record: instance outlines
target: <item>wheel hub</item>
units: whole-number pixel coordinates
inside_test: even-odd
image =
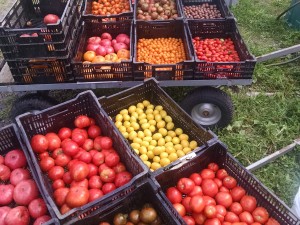
[[[219,107],[213,104],[209,103],[201,103],[196,105],[195,105],[192,110],[191,113],[192,118],[198,123],[207,126],[215,124],[220,120],[222,115]]]

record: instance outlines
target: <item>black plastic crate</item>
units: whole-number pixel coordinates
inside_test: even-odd
[[[67,225],[82,225],[86,224],[93,225],[97,225],[101,222],[108,222],[112,224],[114,216],[118,213],[130,213],[131,210],[137,209],[141,209],[144,204],[149,203],[153,206],[157,213],[159,215],[163,222],[162,224],[173,225],[180,225],[184,223],[181,217],[177,213],[175,209],[169,204],[165,198],[161,196],[161,192],[157,190],[157,186],[150,179],[146,179],[142,184],[132,186],[132,189],[127,193],[119,192],[119,196],[116,196],[115,200],[111,204],[107,205],[99,210],[94,211],[90,214],[82,213],[79,217],[82,219],[70,221]]]
[[[67,0],[40,0],[36,1],[26,0],[18,0],[13,6],[4,19],[0,23],[0,46],[4,56],[7,59],[39,57],[64,56],[68,54],[66,50],[69,46],[69,42],[74,30],[78,29],[77,25],[81,17],[82,1]],[[58,15],[61,19],[55,24],[44,25],[42,21],[44,16],[49,13],[53,13]],[[33,35],[32,34],[36,33],[38,37],[20,37],[20,35],[25,34]],[[27,26],[27,21],[31,21],[32,27]]]
[[[96,0],[85,0],[85,6],[84,10],[82,14],[82,18],[84,21],[93,22],[108,22],[119,21],[132,20],[133,18],[133,8],[131,2],[131,0],[128,0],[130,8],[128,12],[122,12],[118,14],[104,15],[96,15],[92,14],[92,3]]]
[[[157,22],[155,21],[141,21],[136,23],[135,28],[135,36],[134,53],[133,60],[134,66],[133,70],[134,74],[134,80],[138,81],[153,77],[159,80],[189,80],[193,79],[194,58],[192,55],[192,49],[190,37],[188,33],[186,24],[180,20],[174,20],[172,21]],[[186,60],[175,64],[152,64],[144,62],[137,62],[137,43],[140,38],[170,38],[168,37],[177,38],[181,38],[184,44],[185,51],[186,55]]]
[[[47,201],[53,209],[57,218],[61,224],[65,223],[72,219],[78,218],[78,215],[82,213],[97,209],[113,201],[114,201],[116,193],[122,192],[126,193],[132,187],[134,183],[143,179],[147,176],[148,168],[140,162],[137,156],[132,153],[109,117],[100,106],[96,97],[92,91],[86,91],[77,95],[77,97],[73,99],[60,104],[41,111],[38,113],[26,113],[21,115],[16,118],[17,123],[21,131],[22,135],[30,154],[33,163],[39,179],[41,188],[44,192]],[[42,172],[39,166],[37,156],[33,151],[30,145],[31,138],[36,134],[45,134],[49,132],[57,132],[62,127],[74,127],[73,122],[75,118],[80,115],[86,115],[95,119],[96,123],[102,128],[103,135],[111,137],[113,141],[113,147],[118,153],[122,162],[124,163],[127,169],[133,176],[132,180],[124,186],[120,187],[100,198],[81,207],[75,208],[64,214],[60,213],[59,209],[55,203],[53,197],[53,191],[51,183],[46,174]]]
[[[233,16],[228,7],[228,6],[224,0],[183,0],[179,3],[181,3],[181,9],[183,14],[183,18],[189,20],[193,20],[193,18],[189,18],[184,11],[184,6],[201,6],[205,4],[211,6],[211,5],[215,5],[217,9],[220,13],[221,14],[220,18],[203,18],[198,20],[221,20],[221,21],[226,19],[227,18],[231,17],[232,18]],[[194,19],[197,20],[199,19]]]
[[[191,37],[191,38],[198,37],[205,39],[206,38],[230,38],[234,43],[235,49],[238,53],[240,60],[239,62],[210,62],[198,59],[195,50],[193,46],[193,53],[196,61],[195,66],[194,79],[252,79],[256,63],[256,59],[249,51],[241,36],[234,19],[227,19],[223,21],[211,21],[189,20],[188,25]]]
[[[118,62],[96,63],[84,63],[82,58],[86,47],[88,38],[94,36],[99,36],[105,32],[109,32],[114,39],[118,34],[123,33],[127,34],[131,39],[133,38],[132,27],[132,21],[126,20],[128,21],[108,22],[103,23],[93,22],[84,22],[82,25],[83,27],[80,33],[79,38],[78,44],[75,51],[75,56],[72,61],[73,72],[75,77],[76,81],[84,82],[93,81],[132,81],[133,79],[132,69],[133,69],[132,57],[133,47],[132,42],[130,42],[130,59],[125,61]]]
[[[159,19],[153,20],[151,21],[160,22],[165,21],[182,20],[183,18],[183,14],[181,9],[181,5],[180,5],[181,0],[175,0],[176,8],[178,16],[176,19],[160,20]],[[137,12],[139,8],[139,1],[141,0],[134,0],[136,1],[134,5],[134,18],[137,23],[141,22],[142,21],[146,21],[148,20],[144,20],[137,18]],[[155,3],[154,0],[153,3]]]
[[[24,84],[43,83],[41,84],[48,83],[52,83],[73,82],[74,78],[72,73],[71,62],[71,57],[65,57],[63,58],[36,58],[20,60],[7,60],[10,70],[14,79],[15,83]]]
[[[59,221],[57,220],[59,219],[52,219],[43,224],[44,225],[60,225]]]
[[[229,153],[226,146],[222,142],[218,141],[206,149],[205,151],[199,152],[179,164],[170,165],[168,169],[162,173],[152,177],[154,180],[160,187],[164,193],[170,187],[175,186],[178,180],[183,177],[188,177],[195,172],[199,173],[202,169],[206,168],[209,163],[214,162],[218,164],[219,168],[223,168],[227,170],[228,174],[235,178],[239,186],[243,187],[249,195],[251,195],[256,198],[258,205],[266,208],[271,217],[275,218],[280,224],[284,224],[295,225],[300,223],[300,221],[283,202],[266,187],[237,160]]]
[[[47,206],[49,215],[52,219],[48,221],[48,225],[54,225],[55,215],[50,205],[46,202],[45,197],[40,189],[39,180],[34,170],[34,166],[31,161],[30,154],[29,154],[27,149],[21,140],[17,126],[14,124],[10,124],[0,129],[0,154],[1,156],[5,156],[10,151],[15,149],[19,149],[23,151],[26,157],[27,161],[27,165],[26,170],[27,168],[30,172],[32,177],[35,181],[36,182],[40,192],[40,196],[44,199]],[[17,205],[14,201],[8,206],[12,208],[13,208],[17,206]],[[31,225],[35,222],[32,218],[29,225]],[[0,184],[6,184],[6,182],[0,180]]]
[[[187,134],[188,134],[191,140],[195,140],[198,144],[199,147],[193,151],[201,151],[201,150],[217,140],[217,138],[215,134],[203,128],[193,121],[191,117],[182,109],[178,105],[162,88],[158,86],[157,82],[153,78],[144,82],[144,83],[118,93],[108,97],[101,97],[99,101],[101,105],[108,115],[114,118],[122,109],[126,109],[130,106],[146,100],[150,101],[154,105],[161,105],[167,112],[171,116],[176,127],[180,127]],[[163,170],[163,168],[157,170],[154,172]]]

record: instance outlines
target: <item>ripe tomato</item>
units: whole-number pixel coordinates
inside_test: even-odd
[[[238,202],[233,202],[229,209],[229,210],[237,215],[238,215],[243,212],[243,209],[240,203]]]
[[[204,223],[206,219],[206,217],[203,212],[201,213],[192,213],[192,217],[194,218],[196,224],[204,224]]]
[[[84,139],[88,139],[88,134],[86,130],[84,129],[78,128],[76,128],[72,130],[72,133],[79,133],[81,134],[86,138]]]
[[[55,163],[57,166],[61,166],[63,167],[67,165],[71,160],[71,157],[63,153],[58,155],[57,156],[55,159]]]
[[[85,179],[88,175],[89,173],[89,168],[87,164],[83,162],[77,161],[79,162],[74,163],[74,164],[70,169],[70,174],[73,180],[76,181],[81,181]]]
[[[71,156],[71,157],[76,155],[78,153],[80,149],[77,143],[71,140],[69,140],[65,142],[61,142],[63,143],[61,144],[63,152],[67,155]]]
[[[103,153],[102,152],[98,152],[96,153],[95,153],[92,159],[93,164],[97,166],[99,166],[104,163],[105,159],[105,157]]]
[[[192,197],[191,196],[190,204],[190,208],[192,211],[193,212],[197,213],[201,213],[203,210],[205,206],[205,202],[204,201],[203,196],[197,195]]]
[[[82,148],[87,151],[89,151],[93,149],[93,147],[94,143],[92,139],[85,139],[84,143],[82,144]]]
[[[191,213],[192,211],[190,207],[190,203],[191,197],[187,196],[188,197],[183,198],[181,202],[183,206],[184,206],[187,213]]]
[[[97,175],[90,177],[88,181],[88,185],[90,189],[101,189],[102,185],[103,185],[101,180],[100,176],[95,176]]]
[[[104,169],[111,168],[109,167],[104,163],[100,165],[98,169],[99,175]]]
[[[195,219],[194,221],[193,217],[189,216],[185,215],[187,216],[182,217],[186,224],[189,225],[195,225]]]
[[[93,139],[101,135],[101,128],[99,126],[95,125],[91,125],[88,129],[88,136]]]
[[[64,214],[71,210],[72,209],[68,206],[66,205],[68,204],[63,204],[60,209],[60,213],[63,214]]]
[[[182,201],[182,195],[180,191],[175,187],[171,187],[167,189],[166,195],[168,199],[169,199],[172,204],[179,203]]]
[[[106,168],[102,170],[100,174],[100,177],[103,182],[110,183],[115,181],[116,175],[115,171],[113,169],[109,168]]]
[[[195,186],[193,190],[189,193],[188,192],[188,196],[193,197],[191,196],[199,195],[203,195],[202,188],[199,186]]]
[[[120,158],[118,154],[116,153],[110,153],[106,156],[105,157],[105,164],[110,167],[114,167],[115,166],[120,162]]]
[[[65,201],[67,205],[71,208],[74,208],[82,206],[88,203],[89,197],[89,193],[88,189],[83,187],[77,186],[75,187],[71,187],[66,197]]]
[[[92,157],[90,153],[86,151],[82,151],[82,152],[79,157],[78,159],[83,162],[84,162],[88,164],[92,161]]]
[[[113,146],[113,142],[111,138],[109,137],[104,136],[100,138],[100,143],[101,149],[111,149]]]
[[[182,217],[186,215],[186,210],[184,206],[180,203],[177,203],[173,204],[173,206],[180,216],[182,216]]]
[[[187,178],[183,177],[185,178],[180,178],[177,183],[177,186],[176,186],[179,191],[184,194],[188,194],[188,193],[192,192],[195,186],[195,184],[192,179]]]
[[[58,137],[62,140],[64,140],[70,138],[72,133],[71,129],[66,127],[61,128],[58,132]]]
[[[203,169],[200,173],[202,179],[211,179],[215,178],[215,172],[213,170],[209,169]]]
[[[216,203],[215,199],[209,196],[205,195],[203,197],[205,204],[206,205],[216,205]]]
[[[72,178],[70,172],[71,171],[68,171],[64,173],[63,178],[62,178],[65,184],[71,184],[72,180]]]
[[[121,162],[119,162],[115,167],[114,165],[113,169],[116,173],[120,173],[121,172],[126,171],[126,169],[125,165]]]
[[[258,222],[263,224],[267,222],[269,218],[269,214],[267,210],[265,208],[261,207],[257,207],[252,213],[252,215],[254,219],[255,222]]]
[[[226,208],[224,206],[220,205],[216,205],[216,211],[217,209],[216,218],[218,218],[222,223],[224,220],[225,216],[227,212]]]
[[[74,123],[75,127],[80,128],[84,128],[90,126],[90,118],[84,115],[80,115],[76,117],[74,121]]]
[[[247,222],[245,223],[250,224],[254,222],[253,216],[252,216],[250,212],[244,211],[240,214],[239,215],[240,221],[243,222]]]
[[[212,218],[214,219],[207,219],[204,224],[205,225],[221,225],[221,222],[216,218]]]
[[[82,146],[86,140],[86,139],[83,133],[79,132],[72,132],[72,134],[71,139],[75,142],[80,146]]]
[[[217,184],[218,188],[221,188],[222,186],[222,181],[221,180],[217,178],[213,178],[213,181]]]
[[[270,217],[266,223],[265,225],[280,225],[280,223],[276,220],[274,218]]]
[[[237,183],[236,179],[231,176],[228,176],[224,178],[223,181],[223,186],[229,189],[230,189],[234,188],[237,184]]]
[[[46,172],[50,170],[51,168],[55,166],[55,160],[53,158],[49,157],[46,157],[42,159],[41,160],[39,163],[40,166],[42,171]]]
[[[217,209],[215,205],[208,205],[204,208],[203,212],[206,217],[210,219],[216,217],[217,213]]]
[[[217,172],[219,168],[218,164],[211,162],[213,163],[209,163],[207,167],[207,168],[213,170],[211,171]]]
[[[31,146],[34,152],[38,153],[42,153],[47,151],[48,149],[48,144],[49,144],[47,139],[44,135],[38,134],[36,135],[34,135],[31,139]]]
[[[207,196],[214,197],[218,192],[218,187],[216,183],[211,179],[203,179],[202,182],[201,187],[204,195],[209,195]]]
[[[62,148],[58,148],[54,150],[51,154],[52,158],[55,159],[56,159],[59,154],[63,154]]]
[[[104,185],[103,183],[102,190],[103,194],[106,194],[111,192],[115,190],[116,188],[115,184],[113,183],[105,183]]]
[[[132,178],[132,174],[127,171],[123,171],[123,172],[118,173],[115,175],[115,179],[114,182],[117,188],[122,186],[128,183]]]
[[[59,137],[56,133],[50,132],[52,133],[47,133],[45,136],[48,142],[48,150],[51,151],[52,151],[60,147],[61,143],[61,139]]]
[[[226,177],[227,175],[228,177],[228,174],[226,170],[224,169],[219,169],[216,173],[216,177],[220,179],[220,180],[224,180],[222,179]]]
[[[65,184],[63,180],[62,179],[59,179],[55,180],[52,184],[52,188],[55,190],[59,188],[65,187]]]
[[[73,180],[70,185],[70,187],[77,187],[75,186],[83,187],[88,189],[88,187],[89,183],[87,179],[84,179],[80,181],[75,181]]]
[[[104,195],[102,191],[98,189],[89,189],[89,197],[88,202],[91,202],[103,196]]]
[[[201,174],[196,173],[192,173],[189,178],[194,181],[195,185],[201,185],[202,179],[200,175]]]
[[[230,193],[230,190],[227,188],[223,186],[221,186],[219,190],[221,192],[225,192]]]
[[[54,181],[58,179],[62,179],[62,178],[64,174],[64,168],[60,166],[55,166],[51,168],[48,172],[48,177],[53,181]]]
[[[88,178],[92,178],[91,177],[98,174],[98,167],[91,163],[89,165],[88,163],[89,171]]]
[[[59,188],[54,191],[53,196],[55,203],[59,206],[63,206],[61,205],[65,204],[65,200],[68,193],[69,192],[69,188],[65,187],[61,188]]]
[[[229,208],[232,203],[232,198],[230,194],[226,192],[220,192],[216,194],[215,199],[217,203],[217,204],[222,205],[226,208]]]
[[[245,189],[239,186],[237,186],[233,188],[230,193],[231,193],[233,201],[236,201],[237,202],[241,200],[241,199],[246,193]]]
[[[44,152],[39,154],[39,158],[40,160],[44,158],[49,157],[49,152]],[[1,159],[0,161],[0,165],[1,164],[4,162],[1,163]],[[1,157],[0,155],[0,160],[1,158]]]
[[[238,217],[235,213],[228,211],[227,212],[224,218],[224,221],[234,223],[234,222],[238,222],[240,221],[239,216]]]
[[[256,200],[253,196],[247,195],[245,195],[245,197],[244,195],[240,201],[240,203],[244,211],[253,212],[257,205],[257,201]]]

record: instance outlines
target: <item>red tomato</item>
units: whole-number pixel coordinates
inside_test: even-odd
[[[65,184],[71,184],[72,180],[72,178],[70,172],[71,171],[68,171],[64,173],[63,178],[62,178]]]
[[[41,160],[39,163],[40,166],[42,171],[46,172],[50,170],[51,168],[55,166],[55,160],[53,158],[49,157],[46,157],[42,159]]]
[[[230,194],[226,192],[220,192],[216,194],[215,199],[217,203],[217,204],[222,205],[226,208],[229,208],[231,206],[232,202],[232,198]]]
[[[240,201],[240,203],[244,211],[253,212],[257,205],[257,202],[255,198],[254,197],[249,195],[245,195],[245,197],[244,195]]]
[[[80,161],[77,159],[72,159],[68,164],[67,166],[68,170],[72,170],[71,169],[75,164],[76,163]]]
[[[48,150],[48,146],[49,144],[47,139],[44,135],[38,134],[36,135],[34,135],[31,140],[31,146],[34,152],[38,153],[42,153],[47,151]]]
[[[54,150],[51,154],[52,158],[55,159],[56,159],[59,154],[63,154],[62,148],[58,148]]]
[[[54,191],[53,196],[55,203],[59,206],[63,206],[61,205],[65,204],[65,200],[67,195],[69,191],[69,188],[64,187],[62,188],[58,188],[58,189]]]
[[[188,197],[183,198],[181,202],[181,203],[185,208],[187,213],[191,213],[192,211],[190,207],[190,203],[191,197],[187,196]]]
[[[228,174],[226,170],[224,169],[219,169],[216,173],[216,177],[220,179],[220,180],[224,180],[222,179],[226,177],[227,175],[228,177]]]
[[[92,161],[92,157],[90,153],[86,151],[82,151],[82,152],[79,157],[78,159],[83,162],[84,162],[88,164]]]
[[[187,225],[195,225],[195,221],[191,216],[187,216],[187,215],[183,217],[183,219]]]
[[[195,184],[192,179],[186,178],[180,178],[178,182],[177,181],[177,186],[176,186],[179,191],[184,194],[188,194],[188,193],[192,192],[195,186]]]
[[[206,217],[210,219],[216,217],[217,213],[217,209],[215,205],[208,205],[204,208],[203,212]]]
[[[72,133],[71,129],[66,127],[61,128],[58,132],[58,135],[61,140],[64,140],[70,138]]]
[[[243,209],[240,203],[238,202],[233,202],[230,207],[229,210],[237,215],[238,215],[243,212]]]
[[[105,164],[110,167],[114,167],[115,166],[120,162],[120,158],[118,154],[116,153],[110,153],[106,156],[105,157]]]
[[[190,203],[190,207],[191,211],[197,213],[201,213],[203,210],[205,206],[205,202],[204,201],[203,196],[197,195],[192,197],[191,198]]]
[[[93,149],[94,141],[91,139],[85,139],[84,143],[82,144],[82,148],[87,151],[89,151]]]
[[[111,138],[109,137],[104,136],[100,138],[100,143],[101,149],[108,149],[112,148],[113,144],[113,142]]]
[[[60,209],[60,213],[63,214],[64,214],[71,210],[72,209],[68,206],[66,205],[68,204],[63,204]]]
[[[71,157],[76,155],[79,151],[80,149],[77,143],[71,140],[67,140],[69,141],[64,142],[61,144],[63,152],[67,155],[71,156]]]
[[[205,225],[221,225],[221,223],[217,218],[213,218],[211,219],[207,219],[204,224]]]
[[[86,140],[85,135],[84,137],[83,133],[79,132],[72,132],[72,134],[71,139],[75,142],[80,146],[82,146]]]
[[[53,181],[58,179],[62,179],[62,178],[64,174],[64,168],[60,166],[55,166],[51,168],[48,172],[48,177]]]
[[[88,163],[89,171],[88,178],[92,178],[91,177],[98,174],[98,167],[91,163],[89,165]]]
[[[109,168],[106,168],[102,170],[100,174],[101,179],[103,182],[110,183],[115,181],[116,175],[115,171],[113,169]]]
[[[200,175],[201,174],[196,173],[192,173],[189,178],[194,181],[195,185],[201,185],[202,179]]]
[[[200,173],[202,179],[211,179],[215,178],[215,172],[213,170],[209,169],[203,169]]]
[[[269,214],[267,210],[265,208],[261,207],[257,207],[252,213],[252,215],[254,219],[255,222],[258,222],[263,224],[267,222],[269,218]]]
[[[77,116],[74,121],[74,123],[75,127],[82,128],[84,128],[90,126],[91,120],[90,122],[90,118],[84,115],[79,115],[81,116]]]
[[[270,217],[266,223],[265,225],[280,225],[280,223],[276,220],[274,218]]]
[[[52,151],[60,147],[61,143],[61,139],[59,137],[56,133],[50,132],[52,133],[47,133],[45,136],[48,142],[48,150],[51,151]]]
[[[216,219],[217,217],[222,223],[224,220],[225,216],[227,212],[226,208],[224,206],[220,205],[217,205],[215,206],[217,211],[216,215]]]
[[[57,155],[56,160],[55,158],[55,163],[57,166],[61,166],[63,167],[67,165],[71,160],[71,157],[67,155],[62,153],[62,154]]]
[[[76,128],[72,130],[72,135],[74,133],[78,133],[82,134],[85,138],[86,139],[88,139],[88,134],[86,130],[84,129],[78,128]]]
[[[234,222],[238,222],[240,221],[239,216],[238,217],[235,213],[231,212],[228,211],[225,216],[224,219],[225,221],[233,223]]]
[[[102,152],[98,152],[96,153],[95,153],[92,159],[93,164],[97,166],[99,166],[104,163],[105,159],[105,157],[103,153]]]
[[[204,195],[209,195],[207,196],[214,197],[218,192],[218,187],[216,183],[211,179],[203,179],[202,182],[201,187]]]
[[[88,203],[89,197],[89,193],[88,189],[83,187],[77,186],[75,187],[71,187],[66,197],[65,201],[67,205],[71,208],[74,208],[82,206]]]
[[[104,163],[100,165],[98,169],[99,175],[104,169],[111,168],[109,167]]]
[[[106,194],[111,192],[115,190],[116,188],[115,184],[113,183],[105,183],[104,185],[103,183],[102,190],[103,194]]]
[[[102,185],[103,185],[101,180],[100,176],[94,176],[90,177],[88,181],[88,185],[90,189],[101,189]]]
[[[254,222],[253,216],[252,216],[250,212],[244,211],[240,214],[239,213],[239,217],[241,222],[246,222],[244,223],[250,224]]]
[[[89,189],[89,197],[88,202],[91,202],[103,196],[104,195],[102,191],[98,189]]]
[[[230,189],[234,188],[237,184],[237,183],[236,179],[231,176],[228,176],[224,178],[223,181],[223,186],[229,189]]]
[[[92,158],[98,151],[94,149],[90,150],[89,153],[91,154]]]
[[[217,172],[219,168],[218,164],[211,162],[213,163],[209,163],[207,167],[207,168],[213,170],[211,171]]]
[[[62,179],[59,179],[55,180],[52,184],[52,188],[55,190],[59,188],[65,187],[65,184],[63,180]]]
[[[101,128],[99,126],[95,125],[91,125],[88,129],[88,136],[93,139],[101,135]]]
[[[246,193],[245,189],[239,186],[237,186],[233,188],[230,193],[231,193],[233,201],[237,201],[237,202],[241,200],[241,199]]]
[[[182,216],[182,217],[186,215],[186,210],[184,206],[180,203],[177,203],[173,204],[173,206],[180,216]]]
[[[123,171],[123,172],[118,173],[115,175],[115,179],[114,182],[117,188],[122,186],[128,183],[132,178],[132,174],[127,171]]]
[[[217,178],[213,178],[213,180],[217,185],[219,189],[222,185],[222,181],[221,180]]]
[[[209,196],[205,195],[203,197],[205,204],[206,205],[216,205],[216,203],[215,199]]]
[[[120,173],[121,172],[126,171],[126,169],[125,165],[121,162],[119,162],[115,167],[114,165],[113,169],[116,173]]]
[[[204,224],[204,223],[206,219],[206,217],[203,212],[201,213],[192,213],[192,217],[194,218],[196,224]]]
[[[230,190],[227,188],[223,186],[221,186],[219,190],[221,192],[225,192],[230,193]]]
[[[49,152],[44,152],[39,154],[39,159],[41,160],[42,159],[47,157],[49,157]],[[0,161],[0,164],[2,164],[3,162],[1,163]],[[1,156],[0,156],[0,159],[1,159]],[[0,160],[1,161],[1,160]]]
[[[179,203],[182,201],[182,195],[180,191],[175,187],[171,187],[167,189],[166,195],[168,199],[169,199],[172,204]]]
[[[89,183],[87,179],[84,179],[80,181],[75,181],[73,180],[70,185],[70,187],[77,187],[75,186],[79,187],[77,186],[82,187],[89,189],[88,188]]]
[[[202,188],[199,186],[195,186],[193,190],[189,193],[188,192],[188,196],[193,197],[191,196],[199,195],[203,195]]]
[[[89,168],[87,164],[83,162],[77,161],[79,162],[74,163],[74,164],[70,170],[70,174],[73,180],[76,181],[81,181],[85,179],[88,176],[89,172]]]

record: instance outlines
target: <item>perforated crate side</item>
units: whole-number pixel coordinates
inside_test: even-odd
[[[134,48],[135,48],[133,60],[134,66],[133,70],[134,72],[134,80],[138,81],[153,77],[158,80],[189,80],[193,79],[194,58],[192,52],[190,44],[191,42],[188,35],[187,27],[183,21],[179,20],[175,20],[173,21],[166,21],[162,22],[150,21],[140,21],[135,24],[135,41]],[[168,37],[177,38],[181,38],[183,42],[186,55],[186,60],[175,64],[152,64],[144,62],[137,62],[137,43],[140,38],[170,38]]]
[[[29,151],[31,157],[36,169],[41,185],[42,189],[47,197],[47,201],[53,209],[57,218],[59,219],[60,223],[65,223],[72,219],[77,218],[78,213],[87,212],[98,209],[97,205],[101,204],[100,202],[104,201],[103,205],[107,204],[115,199],[116,194],[125,190],[130,190],[130,188],[134,183],[144,179],[148,171],[147,167],[139,161],[138,157],[131,153],[127,145],[114,126],[110,118],[103,110],[100,106],[96,97],[92,91],[86,91],[81,93],[75,98],[37,113],[26,113],[17,117],[16,120],[19,127],[22,133],[23,138]],[[66,127],[74,128],[73,121],[78,115],[86,115],[95,119],[97,125],[101,126],[102,135],[111,137],[113,141],[113,147],[118,153],[120,157],[120,161],[124,163],[128,171],[133,174],[133,179],[125,185],[107,194],[101,198],[96,200],[81,207],[75,208],[64,214],[61,214],[54,201],[51,183],[46,174],[42,172],[38,164],[38,157],[33,151],[30,145],[31,138],[36,134],[45,134],[49,132],[58,132],[59,128]]]
[[[127,0],[129,1],[130,10],[128,12],[124,12],[119,14],[105,15],[96,15],[92,14],[92,2],[95,0],[85,0],[85,7],[83,11],[82,16],[83,21],[90,22],[106,22],[123,21],[132,20],[133,18],[133,7],[131,3],[131,0]]]
[[[34,167],[32,163],[31,162],[30,154],[29,154],[27,149],[23,143],[19,134],[18,128],[14,123],[8,125],[1,128],[0,129],[0,155],[4,157],[6,154],[12,150],[19,149],[23,151],[25,155],[27,161],[27,165],[26,169],[28,169],[32,177],[35,181],[36,182],[39,189],[39,197],[43,198],[45,200],[45,197],[40,189],[39,180],[34,169]],[[49,216],[52,218],[51,221],[54,221],[55,217],[55,215],[52,209],[49,204],[45,201],[48,210]],[[17,206],[17,205],[14,201],[8,205],[9,207],[13,208]],[[31,217],[30,225],[31,225],[35,222],[34,221]],[[7,182],[1,181],[0,180],[0,184],[7,184]],[[49,225],[54,225],[51,223],[49,223]]]
[[[130,213],[131,210],[140,209],[146,203],[150,203],[154,208],[162,220],[163,224],[174,225],[181,225],[185,223],[182,219],[172,207],[172,206],[161,197],[160,193],[154,183],[148,178],[145,182],[139,185],[135,186],[132,191],[119,198],[115,199],[112,203],[107,205],[99,210],[95,211],[88,215],[84,213],[81,214],[80,219],[71,221],[65,225],[82,225],[86,224],[93,225],[97,225],[101,222],[108,222],[112,224],[114,216],[118,213]]]
[[[198,152],[194,158],[187,160],[183,163],[177,165],[173,168],[167,168],[169,169],[158,175],[152,177],[157,184],[161,189],[164,192],[170,187],[175,185],[180,178],[185,177],[189,177],[192,173],[197,172],[199,173],[202,169],[206,168],[209,163],[214,162],[218,164],[219,168],[223,168],[233,177],[237,180],[238,185],[244,188],[248,194],[255,197],[259,206],[265,207],[272,218],[273,217],[281,224],[298,225],[300,221],[291,211],[285,203],[283,202],[273,193],[266,187],[252,174],[235,159],[228,151],[226,146],[221,142],[217,142],[209,147],[204,151]]]
[[[78,43],[75,48],[75,56],[72,61],[73,71],[76,81],[84,82],[93,81],[133,81],[133,75],[132,71],[133,67],[132,58],[132,54],[134,49],[131,40],[129,45],[130,53],[130,59],[125,61],[120,62],[104,63],[83,63],[83,56],[87,43],[88,38],[94,36],[101,36],[101,34],[105,32],[109,32],[114,39],[118,34],[124,33],[133,38],[132,25],[132,21],[126,20],[128,21],[109,22],[111,23],[86,22],[82,23],[82,29],[80,33]]]
[[[201,5],[206,3],[210,5],[216,5],[217,9],[219,10],[221,14],[221,18],[205,19],[200,19],[199,20],[204,21],[202,20],[208,20],[221,21],[226,19],[227,18],[234,18],[234,17],[225,1],[223,0],[183,0],[181,1],[180,1],[183,18],[189,20],[193,21],[194,19],[193,19],[187,18],[187,17],[184,11],[184,6],[191,6],[195,5],[196,6]],[[196,19],[194,20],[198,20],[199,19]]]
[[[204,38],[231,38],[234,43],[236,51],[237,51],[240,59],[240,61],[232,62],[208,62],[204,60],[198,60],[194,47],[192,50],[195,57],[195,73],[194,78],[197,79],[252,79],[256,63],[256,59],[249,51],[239,32],[238,28],[234,19],[227,19],[224,21],[213,21],[205,22],[199,20],[189,21],[188,25],[191,38],[197,37]],[[228,66],[231,68],[226,68]]]

